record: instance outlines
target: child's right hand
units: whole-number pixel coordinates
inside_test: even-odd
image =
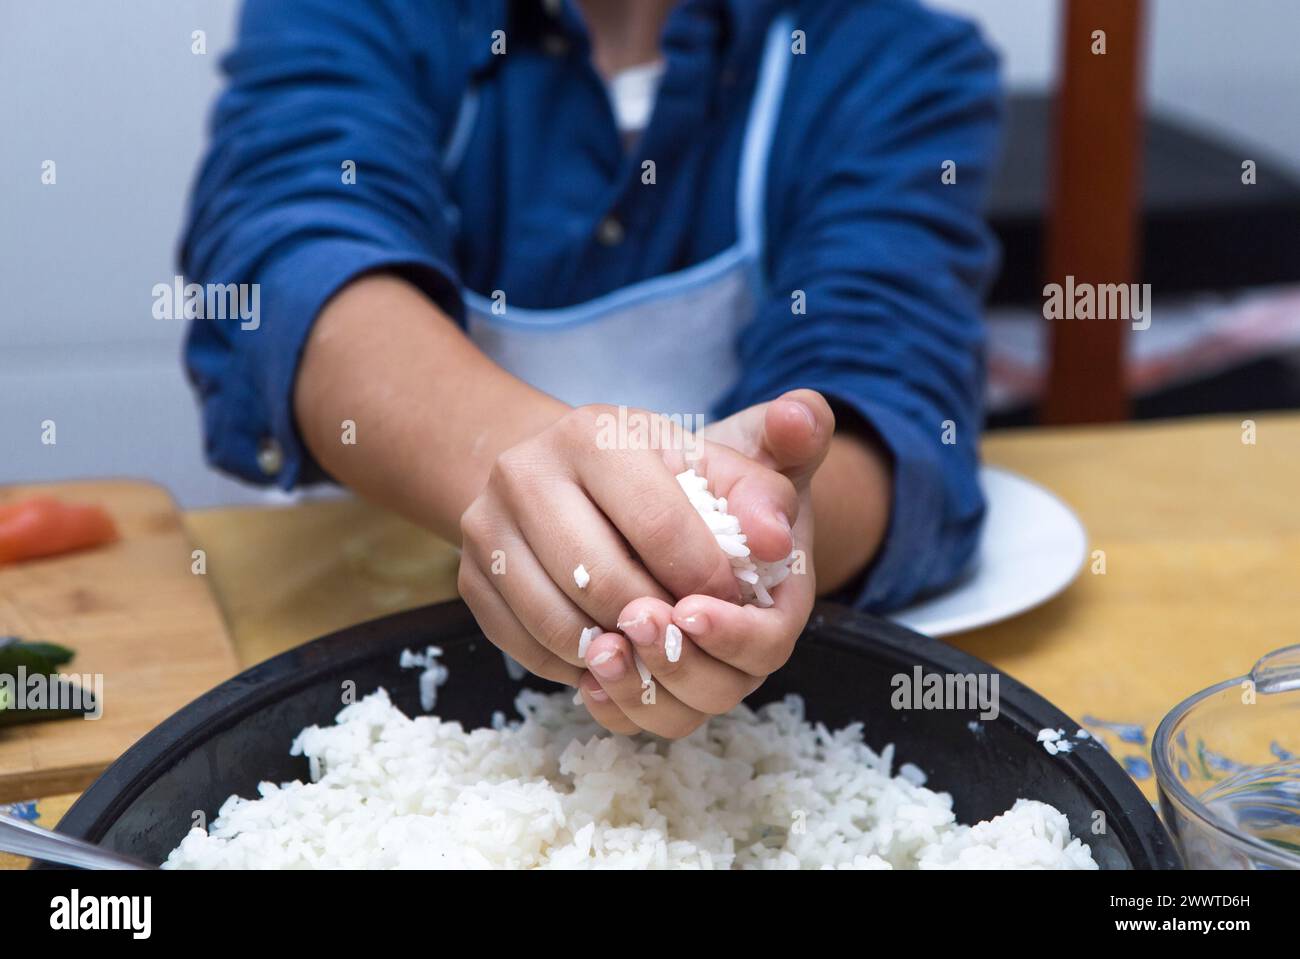
[[[740,518],[751,548],[759,559],[780,560],[792,550],[791,528],[798,518],[799,502],[791,480],[727,447],[690,437],[668,449],[631,449],[601,441],[617,408],[587,405],[570,411],[551,426],[500,454],[483,489],[461,516],[462,554],[458,583],[460,592],[490,640],[534,674],[576,686],[586,666],[576,653],[582,630],[593,625],[613,632],[620,612],[632,600],[650,596],[672,603],[688,595],[701,594],[732,602],[738,599],[738,587],[728,559],[675,480],[676,474],[689,467],[706,476],[715,495],[727,497],[729,511]],[[671,693],[660,689],[655,706],[623,732],[644,728],[666,735],[679,735],[696,712],[672,701]],[[708,681],[729,697],[753,687],[752,677],[718,662]],[[591,576],[589,586],[579,589],[573,573],[581,563]]]

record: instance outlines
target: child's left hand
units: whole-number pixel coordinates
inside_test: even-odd
[[[813,390],[797,390],[743,411],[706,429],[703,435],[789,477],[799,497],[799,510],[791,533],[795,552],[794,572],[773,591],[773,607],[740,606],[705,595],[688,595],[673,605],[650,596],[631,601],[619,615],[619,633],[605,633],[592,641],[580,687],[593,717],[611,730],[632,734],[642,730],[628,715],[643,715],[653,704],[653,687],[645,690],[632,663],[632,650],[639,654],[656,681],[670,693],[671,708],[680,715],[656,717],[656,732],[676,738],[688,734],[712,716],[729,711],[787,661],[812,609],[816,594],[816,582],[811,560],[813,551],[812,477],[826,455],[835,429],[834,415],[823,397]],[[663,642],[670,622],[683,633],[681,655],[675,663],[668,660]],[[754,552],[758,560],[775,561],[784,558]]]

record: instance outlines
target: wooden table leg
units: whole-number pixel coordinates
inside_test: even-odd
[[[1064,285],[1071,274],[1076,283],[1127,284],[1136,280],[1140,226],[1140,162],[1143,131],[1140,88],[1142,0],[1067,0],[1062,75],[1057,99],[1047,249],[1048,282]],[[1040,418],[1052,424],[1114,421],[1127,418],[1129,407],[1124,371],[1124,319],[1050,319],[1050,368]]]

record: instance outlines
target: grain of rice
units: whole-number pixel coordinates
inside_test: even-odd
[[[585,661],[590,644],[593,639],[600,635],[601,631],[600,627],[588,627],[583,629],[580,635],[577,652],[578,657]]]
[[[898,771],[898,775],[906,780],[916,786],[924,786],[928,778],[927,774],[919,767],[909,762],[901,764]]]
[[[443,651],[439,646],[427,646],[423,654],[404,649],[399,658],[399,667],[405,669],[418,668],[423,669],[418,678],[418,685],[421,707],[426,712],[432,712],[436,705],[438,687],[444,684],[448,677],[448,671],[438,660]]]
[[[502,651],[503,658],[508,677],[514,681],[521,681],[527,674],[526,669],[508,654]]]
[[[575,568],[573,575],[576,583],[579,589],[585,589],[590,581],[590,576],[584,565],[580,565]]]
[[[679,661],[682,650],[682,633],[676,625],[670,623],[666,629],[664,641],[665,656],[669,662],[675,663]]]

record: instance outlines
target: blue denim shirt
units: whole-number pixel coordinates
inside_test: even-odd
[[[739,345],[741,379],[714,413],[721,416],[800,386],[821,390],[848,419],[876,434],[893,457],[894,497],[886,544],[849,599],[870,608],[896,607],[957,577],[974,550],[984,507],[977,480],[982,364],[981,298],[996,266],[996,247],[980,213],[996,154],[1001,109],[996,59],[971,25],[902,0],[680,0],[661,37],[666,68],[650,124],[631,153],[624,149],[573,3],[511,0],[246,0],[236,46],[223,63],[229,82],[214,111],[211,146],[197,178],[180,257],[191,283],[259,283],[260,315],[256,330],[230,320],[196,319],[189,332],[185,360],[202,402],[208,456],[215,465],[252,481],[292,486],[325,478],[298,437],[290,400],[304,340],[324,303],[352,278],[381,269],[403,274],[452,317],[464,318],[460,290],[510,290],[510,303],[531,308],[564,307],[702,261],[736,242],[735,185],[741,140],[766,29],[779,9],[793,12],[796,48],[769,161],[764,252],[768,295]],[[454,174],[443,171],[463,92],[472,83],[481,91],[477,121]],[[600,224],[612,215],[625,227],[619,243],[601,237]],[[656,160],[656,185],[644,188],[641,163]],[[791,311],[795,290],[803,291],[806,313]],[[280,451],[277,463],[257,454],[270,444]]]

